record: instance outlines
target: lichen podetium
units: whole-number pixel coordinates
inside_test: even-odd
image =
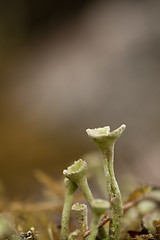
[[[94,199],[88,184],[87,179],[86,172],[87,174],[87,163],[81,159],[77,160],[79,161],[76,161],[70,166],[65,170],[63,172],[64,175],[74,183],[79,186],[79,187],[86,199],[92,211],[92,203]],[[103,237],[106,236],[107,236],[106,233],[105,228],[104,230],[103,226],[100,233],[102,237],[102,233],[103,233]]]
[[[87,172],[87,166],[86,162],[81,159],[77,160],[79,161],[76,161],[70,166],[65,170],[63,172],[64,175],[73,182],[77,185],[78,185],[85,197],[89,205],[90,207],[91,205],[92,200],[93,202],[93,197],[90,189],[88,185],[86,174]]]
[[[105,176],[106,180],[106,184],[108,195],[108,196],[110,203],[110,211],[111,209],[110,217],[109,236],[109,240],[117,240],[119,239],[120,229],[121,219],[123,215],[123,211],[122,204],[121,196],[118,184],[117,183],[114,172],[114,147],[116,142],[123,132],[126,127],[125,123],[117,129],[111,132],[110,131],[110,127],[108,126],[102,128],[88,129],[86,130],[88,135],[94,142],[99,149],[102,154],[103,163]]]
[[[65,191],[65,200],[62,214],[61,227],[61,240],[66,240],[68,239],[69,229],[69,223],[70,211],[72,203],[73,197],[74,192],[76,191],[78,186],[67,178],[64,179]]]
[[[91,232],[88,238],[88,240],[95,240],[96,238],[96,237],[98,230],[98,226],[100,219],[101,215],[105,213],[106,213],[107,209],[109,209],[109,203],[107,201],[99,199],[94,199],[92,202],[92,212],[93,216],[92,217],[91,228]],[[106,235],[105,238],[106,240]]]
[[[74,203],[76,204],[73,204],[71,210],[72,208],[72,211],[74,214],[76,218],[78,223],[79,223],[81,235],[85,234],[84,233],[88,228],[88,212],[87,205],[78,203]]]

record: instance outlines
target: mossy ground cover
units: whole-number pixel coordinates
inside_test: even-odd
[[[19,240],[23,239],[40,240],[44,239],[53,240],[74,240],[87,239],[92,240],[97,239],[102,240],[140,240],[147,239],[160,240],[160,187],[147,185],[140,186],[128,195],[127,199],[121,198],[121,194],[114,175],[113,160],[114,145],[116,141],[120,136],[125,128],[125,124],[111,133],[110,130],[106,132],[99,130],[95,135],[95,129],[91,132],[90,136],[94,141],[102,153],[102,161],[105,166],[103,171],[97,155],[92,154],[85,156],[85,160],[79,160],[63,171],[65,178],[65,182],[56,180],[41,171],[36,171],[35,175],[39,182],[43,184],[43,195],[38,200],[33,201],[31,195],[29,200],[23,201],[12,201],[7,200],[7,196],[1,190],[0,207],[0,240]],[[101,195],[107,196],[107,200],[99,199],[94,198],[96,187],[91,191],[88,183],[88,179],[93,176],[92,172],[96,173],[93,181],[98,183],[100,187]],[[84,203],[88,210],[83,213],[83,218],[81,218],[79,210],[80,206],[84,207]],[[79,205],[78,209],[73,208],[73,204]],[[104,183],[103,174],[105,175],[105,185]],[[85,218],[85,226],[83,223]],[[74,217],[75,210],[77,211]],[[95,165],[97,166],[95,172]],[[97,160],[99,163],[96,165]],[[86,167],[89,165],[89,169]],[[87,222],[89,219],[89,225]]]
[[[35,202],[29,202],[27,203],[19,201],[17,202],[7,201],[5,196],[1,196],[0,207],[1,212],[0,219],[0,239],[35,239],[42,240],[40,239],[56,240],[60,239],[61,220],[64,198],[64,188],[63,181],[57,182],[45,173],[41,172],[37,172],[38,179],[44,184],[44,196],[43,201]],[[128,240],[135,239],[141,240],[146,239],[153,239],[160,240],[160,191],[159,187],[141,186],[133,192],[129,194],[128,198],[123,202],[124,214],[122,221],[120,239]],[[102,216],[99,226],[104,226],[108,230],[109,222],[109,217],[107,214]],[[78,226],[75,217],[71,213],[70,222],[70,231],[74,231]],[[81,202],[85,203],[83,196],[78,191],[74,198],[74,202]],[[89,233],[87,230],[83,236],[87,237]]]

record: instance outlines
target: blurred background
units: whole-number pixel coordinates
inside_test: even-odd
[[[123,123],[127,124],[127,128],[116,146],[115,161],[116,174],[122,188],[124,179],[128,176],[130,185],[134,179],[140,183],[159,184],[160,150],[160,82],[159,78],[160,72],[160,1],[123,1],[59,0],[35,1],[27,0],[19,0],[13,1],[9,0],[0,2],[0,137],[0,179],[6,188],[8,197],[12,198],[23,197],[29,197],[39,191],[39,185],[35,179],[33,173],[35,169],[40,169],[56,179],[62,178],[62,170],[75,160],[79,159],[83,154],[96,149],[86,134],[85,129],[110,125],[112,129],[119,127]]]

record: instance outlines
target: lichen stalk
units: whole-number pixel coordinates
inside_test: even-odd
[[[97,227],[100,220],[100,216],[98,216],[95,214],[93,214],[91,225],[90,230],[91,228],[91,232],[88,238],[88,240],[95,240],[98,232],[98,227]]]
[[[88,228],[88,210],[86,205],[85,204],[81,204],[77,203],[73,205],[72,206],[72,210],[80,227],[80,228],[81,235],[85,234],[84,233]]]
[[[120,190],[115,177],[114,172],[114,147],[115,143],[119,137],[120,137],[126,126],[123,124],[117,129],[112,132],[110,132],[110,127],[108,126],[103,128],[93,129],[87,129],[87,132],[89,136],[95,143],[99,149],[102,154],[103,163],[106,181],[106,186],[110,203],[110,208],[111,210],[110,215],[109,236],[109,240],[117,240],[119,239],[120,229],[121,219],[123,215],[122,201],[121,198]]]
[[[93,196],[89,187],[88,182],[86,178],[87,177],[83,177],[79,183],[78,185],[80,189],[85,197],[90,207],[91,207],[91,204],[93,200]]]
[[[110,186],[108,186],[108,189],[112,188],[108,195],[111,206],[110,219],[109,234],[110,240],[117,240],[119,239],[120,229],[121,219],[123,215],[123,209],[120,191],[119,187],[114,174],[114,169],[113,165],[114,161],[114,144],[108,148],[109,151],[107,151],[102,155],[103,157],[103,161],[106,161],[106,156],[108,160],[108,164],[107,164],[110,176]],[[108,182],[107,184],[109,185]]]
[[[92,216],[91,227],[90,225],[91,232],[88,238],[88,240],[95,240],[98,232],[98,225],[102,214],[106,212],[109,207],[109,203],[107,201],[99,199],[95,199],[94,201],[93,199],[92,206]],[[105,234],[105,238],[105,240],[107,236]],[[104,239],[104,238],[100,238],[103,239]]]
[[[73,164],[67,168],[67,169],[63,171],[63,174],[78,186],[85,197],[92,211],[92,203],[94,199],[88,184],[86,175],[87,173],[87,163],[81,159],[78,159],[80,160],[74,162],[74,164]],[[105,231],[104,229],[103,234]]]
[[[73,199],[73,195],[74,193],[77,189],[77,185],[71,181],[67,178],[64,179],[65,191],[65,199],[62,213],[61,230],[61,240],[66,240],[68,239],[69,229],[69,225],[70,211]]]

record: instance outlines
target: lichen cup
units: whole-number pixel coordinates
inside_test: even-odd
[[[81,159],[77,160],[79,161],[76,161],[70,166],[65,170],[63,172],[64,175],[73,182],[78,185],[80,189],[85,197],[90,207],[93,200],[93,197],[90,188],[89,188],[86,175],[87,171],[87,166],[86,162]]]
[[[102,128],[88,129],[86,131],[88,135],[93,141],[96,145],[100,151],[102,155],[104,170],[106,182],[107,193],[109,198],[111,209],[110,218],[109,235],[109,239],[112,240],[118,240],[119,238],[121,219],[123,215],[123,210],[121,197],[120,190],[115,177],[114,170],[114,147],[116,142],[123,132],[127,126],[124,124],[115,130],[111,132],[109,126],[107,126]]]

